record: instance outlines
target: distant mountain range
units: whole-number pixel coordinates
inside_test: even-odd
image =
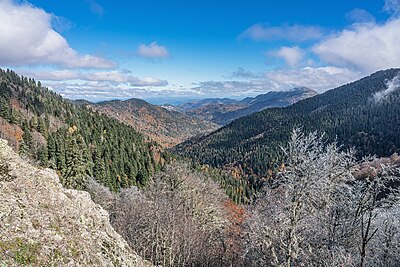
[[[93,109],[116,119],[131,126],[138,131],[165,147],[171,147],[191,137],[202,134],[205,134],[217,129],[217,125],[211,122],[208,122],[200,118],[192,117],[180,112],[169,110],[159,106],[153,105],[143,100],[134,98],[127,100],[115,100],[96,103],[91,103],[84,100],[75,101],[76,104],[89,106]]]
[[[116,100],[94,103],[84,100],[76,100],[72,102],[79,106],[89,106],[93,109],[116,119],[131,126],[138,131],[146,135],[163,146],[168,148],[176,145],[188,139],[199,135],[206,134],[218,129],[219,125],[223,125],[240,117],[271,107],[284,107],[311,96],[316,95],[315,91],[303,87],[284,92],[271,92],[257,96],[253,98],[249,97],[242,100],[237,100],[226,98],[209,98],[197,101],[193,101],[175,106],[169,105],[157,106],[140,99]]]
[[[279,161],[280,155],[279,146],[283,146],[288,140],[290,133],[294,127],[303,127],[303,131],[317,131],[321,133],[325,132],[327,140],[332,141],[336,140],[344,148],[355,147],[359,157],[367,155],[388,156],[396,152],[400,152],[400,78],[399,69],[390,69],[385,71],[380,71],[360,80],[303,100],[284,108],[271,108],[240,118],[212,133],[206,136],[189,140],[177,146],[174,151],[191,158],[195,161],[216,167],[237,168],[247,175],[259,177],[265,176]],[[256,98],[247,100],[250,104]]]
[[[242,100],[235,100],[227,98],[212,98],[196,101],[175,106],[168,106],[167,108],[179,111],[189,115],[201,118],[215,123],[220,125],[224,125],[236,119],[262,110],[268,108],[288,106],[299,101],[317,94],[317,92],[311,89],[303,87],[295,88],[289,91],[273,92],[273,91],[253,97],[249,97]]]
[[[146,184],[151,175],[160,169],[171,159],[171,155],[146,136],[127,125],[87,107],[90,102],[79,101],[77,105],[44,87],[33,79],[21,76],[10,70],[0,70],[0,138],[7,140],[9,145],[24,157],[41,166],[55,169],[59,175],[63,185],[80,189],[85,187],[85,176],[96,177],[96,180],[114,191],[126,187]]]

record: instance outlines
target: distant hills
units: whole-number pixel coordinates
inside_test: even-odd
[[[219,128],[216,124],[204,120],[200,118],[194,117],[175,111],[166,109],[162,107],[151,104],[143,100],[133,98],[125,101],[117,100],[101,102],[95,104],[82,100],[75,102],[78,104],[83,104],[92,108],[95,110],[114,118],[133,127],[135,129],[165,147],[171,147],[191,137],[208,133]]]
[[[359,157],[366,155],[373,154],[380,156],[387,156],[400,151],[400,93],[398,81],[399,69],[390,69],[385,71],[380,71],[360,80],[303,100],[285,108],[270,108],[236,120],[207,136],[192,139],[177,146],[175,151],[198,162],[216,167],[233,168],[253,177],[261,177],[266,176],[280,159],[280,151],[278,147],[285,144],[293,127],[303,127],[304,131],[312,131],[325,132],[329,141],[337,140],[338,144],[343,144],[343,148],[356,147]]]
[[[249,97],[242,100],[236,100],[225,98],[206,99],[183,104],[175,107],[175,109],[186,114],[204,119],[220,125],[224,125],[236,119],[267,108],[280,107],[288,106],[301,100],[318,94],[314,90],[303,87],[299,88],[295,88],[289,91],[274,92],[272,91],[265,94],[261,94],[255,97]]]
[[[96,177],[97,181],[113,190],[116,190],[134,185],[141,186],[145,185],[150,176],[163,167],[169,160],[171,155],[162,149],[159,144],[140,133],[132,127],[91,109],[86,107],[87,102],[81,100],[77,106],[44,87],[33,79],[21,76],[10,70],[0,70],[0,138],[6,139],[11,147],[22,156],[29,159],[42,166],[55,169],[61,178],[61,182],[67,187],[82,189],[85,185],[84,181],[87,176]]]

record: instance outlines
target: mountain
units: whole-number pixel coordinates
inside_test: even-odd
[[[14,153],[4,140],[0,139],[0,233],[0,261],[2,266],[153,266],[144,261],[130,248],[128,244],[110,225],[108,212],[93,202],[87,192],[68,189],[63,188],[55,171],[48,169],[37,168],[25,162]]]
[[[238,104],[239,101],[233,99],[225,98],[206,98],[208,99],[204,99],[196,101],[185,103],[178,106],[178,109],[183,112],[194,110],[210,105],[233,105]]]
[[[251,96],[240,101],[229,99],[206,99],[202,101],[179,106],[180,110],[189,115],[196,116],[211,121],[220,125],[224,125],[236,119],[267,108],[288,106],[303,99],[314,96],[317,94],[314,90],[308,88],[303,87],[299,88],[295,88],[289,91],[275,92],[272,91],[265,94],[259,95],[253,98]]]
[[[294,127],[303,127],[304,131],[312,131],[325,132],[329,141],[335,140],[345,148],[354,147],[358,152],[359,157],[372,154],[379,156],[387,156],[400,151],[400,110],[399,69],[390,69],[385,71],[380,71],[362,79],[301,101],[287,107],[266,109],[248,116],[240,118],[210,134],[199,138],[192,139],[177,146],[174,150],[184,156],[191,157],[194,161],[217,167],[233,168],[250,177],[266,177],[270,171],[276,167],[280,157],[280,151],[279,146],[283,146],[287,141],[291,132]]]
[[[137,99],[131,99],[123,101],[116,100],[97,103],[88,105],[93,109],[116,119],[131,126],[139,132],[148,136],[153,140],[165,147],[171,147],[191,137],[208,133],[219,128],[215,124],[196,117],[192,117],[176,111],[169,110],[165,108],[153,105],[143,100]]]
[[[61,177],[61,181],[65,186],[80,189],[85,185],[84,181],[87,176],[95,177],[99,182],[113,190],[134,185],[143,186],[152,175],[170,160],[171,155],[163,150],[158,144],[129,126],[86,107],[84,104],[76,105],[44,87],[33,79],[21,76],[10,70],[0,70],[0,138],[8,140],[10,145],[20,154],[35,161],[44,167],[50,167],[56,170]]]

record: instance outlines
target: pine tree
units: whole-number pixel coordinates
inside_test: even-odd
[[[9,111],[9,105],[7,101],[7,100],[2,97],[0,97],[0,116],[5,119],[8,120],[9,120],[10,116]]]
[[[58,171],[62,172],[64,171],[66,167],[65,152],[65,148],[63,140],[61,135],[59,134],[58,134],[55,141],[55,145],[56,149],[55,154],[56,158],[55,159],[56,166]]]
[[[106,170],[104,162],[101,157],[101,156],[100,152],[96,149],[94,153],[94,166],[93,170],[94,178],[99,182],[102,184],[106,184],[106,180],[107,178],[106,174]]]
[[[44,146],[40,148],[38,152],[38,158],[42,166],[47,167],[48,165],[48,153],[47,148],[48,147]]]
[[[66,166],[66,168],[63,174],[63,185],[69,188],[79,189],[80,190],[84,189],[88,178],[91,174],[91,166],[86,145],[81,135],[76,131],[79,129],[75,126],[69,128],[67,136]]]

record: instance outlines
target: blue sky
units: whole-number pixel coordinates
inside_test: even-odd
[[[308,0],[252,1],[132,1],[80,0],[59,1],[37,0],[26,1],[0,0],[0,67],[13,69],[20,73],[40,80],[50,88],[69,98],[84,98],[96,101],[108,99],[137,97],[146,99],[169,97],[181,98],[226,97],[240,97],[251,96],[273,90],[288,90],[297,86],[307,86],[321,92],[354,80],[380,69],[400,66],[400,18],[400,0],[349,0],[327,1]]]

